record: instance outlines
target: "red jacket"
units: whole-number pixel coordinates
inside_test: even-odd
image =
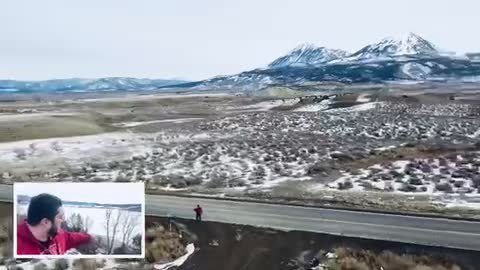
[[[68,232],[63,230],[59,230],[58,234],[51,240],[49,244],[48,251],[43,248],[41,244],[33,235],[29,229],[25,219],[18,227],[17,232],[17,255],[40,255],[44,254],[53,255],[62,255],[66,253],[66,251],[72,248],[75,248],[80,245],[90,242],[92,238],[89,234],[85,233],[80,233]]]
[[[197,213],[195,214],[202,215],[203,211],[204,210],[200,207],[198,207],[193,210]]]

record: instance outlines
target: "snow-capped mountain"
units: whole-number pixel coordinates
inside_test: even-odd
[[[403,56],[435,56],[439,55],[439,52],[435,45],[413,33],[410,33],[399,39],[390,37],[382,39],[380,42],[374,44],[368,45],[346,58],[350,61],[371,60]]]
[[[261,89],[273,85],[286,85],[290,84],[299,85],[309,82],[375,83],[398,81],[458,81],[465,82],[480,81],[480,53],[472,53],[461,56],[451,53],[447,53],[423,38],[413,33],[410,33],[400,38],[384,38],[380,42],[365,46],[353,54],[348,55],[345,51],[329,49],[308,44],[297,47],[288,54],[279,58],[270,64],[268,68],[251,70],[232,76],[224,76],[204,81],[196,82],[190,85],[195,89],[225,89],[248,90]]]
[[[0,93],[11,92],[25,93],[38,92],[84,92],[107,91],[145,90],[154,90],[164,86],[186,83],[185,81],[154,79],[142,79],[122,77],[108,77],[110,78],[90,79],[80,79],[76,78],[68,79],[60,79],[40,81],[27,81],[5,80],[0,80]]]
[[[413,33],[409,33],[399,38],[389,37],[383,39],[377,43],[368,45],[364,47],[356,52],[352,53],[343,50],[331,49],[323,47],[319,47],[309,43],[303,44],[295,48],[286,55],[278,58],[269,65],[269,68],[289,67],[296,67],[315,66],[345,62],[372,61],[379,61],[394,58],[398,58],[402,56],[425,56],[435,57],[441,54],[437,47],[428,41]]]
[[[194,90],[240,90],[253,91],[274,85],[301,85],[312,82],[371,83],[377,83],[408,80],[413,81],[443,81],[480,82],[480,53],[472,53],[460,55],[453,53],[447,53],[423,38],[412,32],[400,38],[385,38],[376,43],[368,45],[351,54],[342,50],[331,49],[310,44],[304,44],[295,48],[287,54],[276,59],[265,68],[256,69],[229,76],[218,76],[207,80],[192,82],[188,82],[176,80],[156,80],[116,77],[96,79],[74,79],[39,81],[24,81],[0,80],[0,93],[11,92],[20,92],[29,93],[39,91],[63,93],[64,92],[126,91],[133,90],[179,89]]]
[[[331,49],[324,47],[318,47],[312,44],[306,43],[295,48],[286,55],[278,58],[269,65],[270,68],[276,68],[290,66],[303,66],[325,64],[333,60],[346,57],[349,53],[347,51]]]

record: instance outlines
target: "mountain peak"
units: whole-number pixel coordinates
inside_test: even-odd
[[[278,58],[269,65],[270,68],[276,68],[290,66],[303,66],[324,64],[336,59],[342,58],[348,55],[349,53],[341,50],[331,49],[324,47],[320,47],[315,45],[311,43],[303,43],[292,50],[287,54],[283,56]]]
[[[399,38],[392,37],[383,39],[381,42],[383,42],[386,44],[397,44],[398,46],[397,52],[399,55],[403,55],[423,53],[436,53],[437,51],[436,47],[431,43],[420,36],[412,32],[410,32],[405,34]]]
[[[423,38],[415,33],[411,32],[407,32],[403,34],[396,36],[390,36],[383,39],[383,40],[387,39],[394,40],[401,42],[416,42],[420,40],[424,40]]]
[[[405,55],[436,55],[439,53],[435,45],[431,43],[415,33],[410,32],[400,37],[388,37],[383,39],[379,42],[365,47],[361,49],[352,55],[353,58],[360,60],[373,58],[398,56]]]
[[[310,43],[306,42],[308,43],[303,43],[299,45],[289,52],[291,53],[295,51],[301,51],[312,50],[317,48],[319,47],[312,43]]]

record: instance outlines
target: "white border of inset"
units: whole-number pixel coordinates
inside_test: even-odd
[[[13,253],[15,259],[56,259],[60,258],[73,259],[144,259],[145,255],[145,182],[127,182],[123,183],[111,182],[99,182],[95,183],[89,182],[85,183],[79,182],[14,182],[13,187],[13,243]],[[84,254],[80,255],[17,255],[17,191],[16,186],[24,184],[37,184],[35,185],[44,184],[70,184],[74,185],[79,184],[87,185],[85,184],[95,185],[101,183],[107,183],[117,185],[130,185],[135,184],[142,185],[143,195],[143,199],[141,203],[141,215],[142,219],[141,223],[142,235],[142,239],[141,254],[137,255],[106,255],[102,254],[92,255],[88,255]]]

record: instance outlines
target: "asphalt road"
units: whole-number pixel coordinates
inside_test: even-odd
[[[410,243],[475,250],[480,251],[480,222],[462,221],[437,218],[429,218],[366,212],[291,206],[220,200],[178,197],[159,195],[146,195],[146,214],[156,216],[167,216],[183,218],[194,218],[193,208],[199,203],[204,209],[204,220],[228,223],[250,225],[287,230],[299,230],[365,238],[383,240],[387,240]],[[12,187],[0,185],[0,201],[12,201]]]

